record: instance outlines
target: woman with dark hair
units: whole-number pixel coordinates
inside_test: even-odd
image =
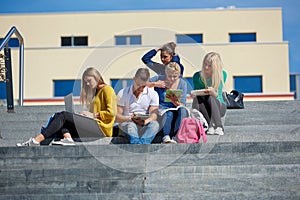
[[[164,75],[165,73],[165,66],[167,65],[171,62],[175,62],[179,64],[181,73],[181,77],[183,74],[184,68],[182,64],[180,63],[180,59],[178,55],[178,54],[175,53],[176,44],[173,42],[169,42],[158,48],[150,50],[150,51],[145,54],[142,58],[143,63],[145,64],[151,69],[159,75]],[[160,57],[162,64],[152,61],[152,59],[160,50]]]

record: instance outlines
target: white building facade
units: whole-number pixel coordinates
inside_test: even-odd
[[[23,36],[25,49],[24,62],[24,101],[29,103],[33,99],[51,99],[64,96],[70,92],[79,95],[81,74],[87,66],[93,66],[98,68],[107,83],[112,85],[117,92],[120,88],[130,84],[137,68],[144,66],[140,58],[148,51],[170,41],[177,43],[177,51],[185,68],[184,76],[193,88],[191,78],[195,72],[201,69],[202,61],[205,54],[211,51],[217,51],[221,56],[229,77],[226,84],[226,91],[237,89],[245,93],[245,100],[286,99],[293,99],[293,94],[290,94],[288,42],[283,41],[282,20],[282,10],[278,8],[271,8],[267,9],[233,9],[146,11],[109,12],[68,13],[0,15],[0,38],[5,36],[12,26],[16,27]],[[19,49],[12,47],[13,74],[14,81],[14,97],[18,100],[19,68]],[[158,54],[154,60],[160,62]],[[4,94],[2,89],[0,96]]]

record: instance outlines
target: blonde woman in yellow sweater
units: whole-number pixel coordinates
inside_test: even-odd
[[[92,118],[97,121],[100,128],[103,132],[105,136],[110,137],[112,136],[113,126],[117,111],[117,98],[113,88],[105,83],[100,73],[96,68],[90,67],[85,70],[82,76],[81,85],[82,85],[81,90],[80,98],[81,104],[89,106],[89,111],[83,111],[79,113],[83,115]],[[17,146],[38,146],[43,141],[47,138],[49,138],[56,134],[60,135],[64,138],[59,141],[53,142],[53,144],[66,145],[73,145],[75,144],[71,136],[78,136],[76,129],[76,125],[73,119],[72,113],[63,111],[54,114],[49,120],[46,126],[42,128],[40,133],[35,137],[28,140],[22,143],[18,143]]]

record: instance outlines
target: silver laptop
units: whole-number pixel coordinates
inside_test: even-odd
[[[105,136],[97,123],[94,119],[78,114],[75,113],[74,110],[73,94],[71,93],[64,97],[65,109],[68,112],[73,113],[73,117],[74,121],[79,137],[88,137],[99,138],[105,137]]]

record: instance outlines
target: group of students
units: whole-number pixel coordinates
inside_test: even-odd
[[[114,125],[118,124],[120,135],[125,135],[131,144],[150,144],[153,140],[158,132],[163,132],[162,143],[177,143],[173,138],[176,134],[180,126],[181,120],[189,115],[186,109],[183,109],[186,104],[187,86],[187,82],[182,78],[185,67],[181,64],[179,56],[175,53],[176,43],[170,42],[157,49],[153,49],[148,52],[142,57],[142,61],[148,68],[140,68],[136,71],[133,84],[120,90],[116,96],[113,88],[105,83],[99,71],[92,67],[86,69],[82,75],[80,99],[81,104],[89,107],[89,111],[81,111],[80,114],[95,119],[104,135],[112,138]],[[224,135],[224,130],[221,119],[225,114],[226,110],[226,106],[222,95],[223,87],[226,81],[227,75],[223,69],[223,65],[219,54],[215,52],[211,52],[206,54],[203,60],[202,69],[194,73],[193,77],[194,89],[207,89],[208,93],[204,96],[193,96],[192,108],[196,109],[202,113],[209,125],[207,134]],[[68,145],[75,145],[73,138],[78,136],[72,113],[66,111],[62,111],[51,116],[46,126],[42,128],[39,134],[22,143],[18,143],[17,146],[37,146],[47,138],[51,138],[55,135],[59,135],[61,140],[52,142],[52,144]],[[175,95],[169,96],[166,93],[168,89],[177,89],[182,90],[182,94],[179,98]],[[162,64],[151,60],[159,51]],[[150,73],[148,67],[157,73],[157,76],[150,78]],[[171,108],[176,108],[182,106],[177,109],[167,111],[161,116],[159,113],[164,110]],[[169,102],[165,101],[166,95],[168,96]],[[145,118],[139,114],[147,114]]]

